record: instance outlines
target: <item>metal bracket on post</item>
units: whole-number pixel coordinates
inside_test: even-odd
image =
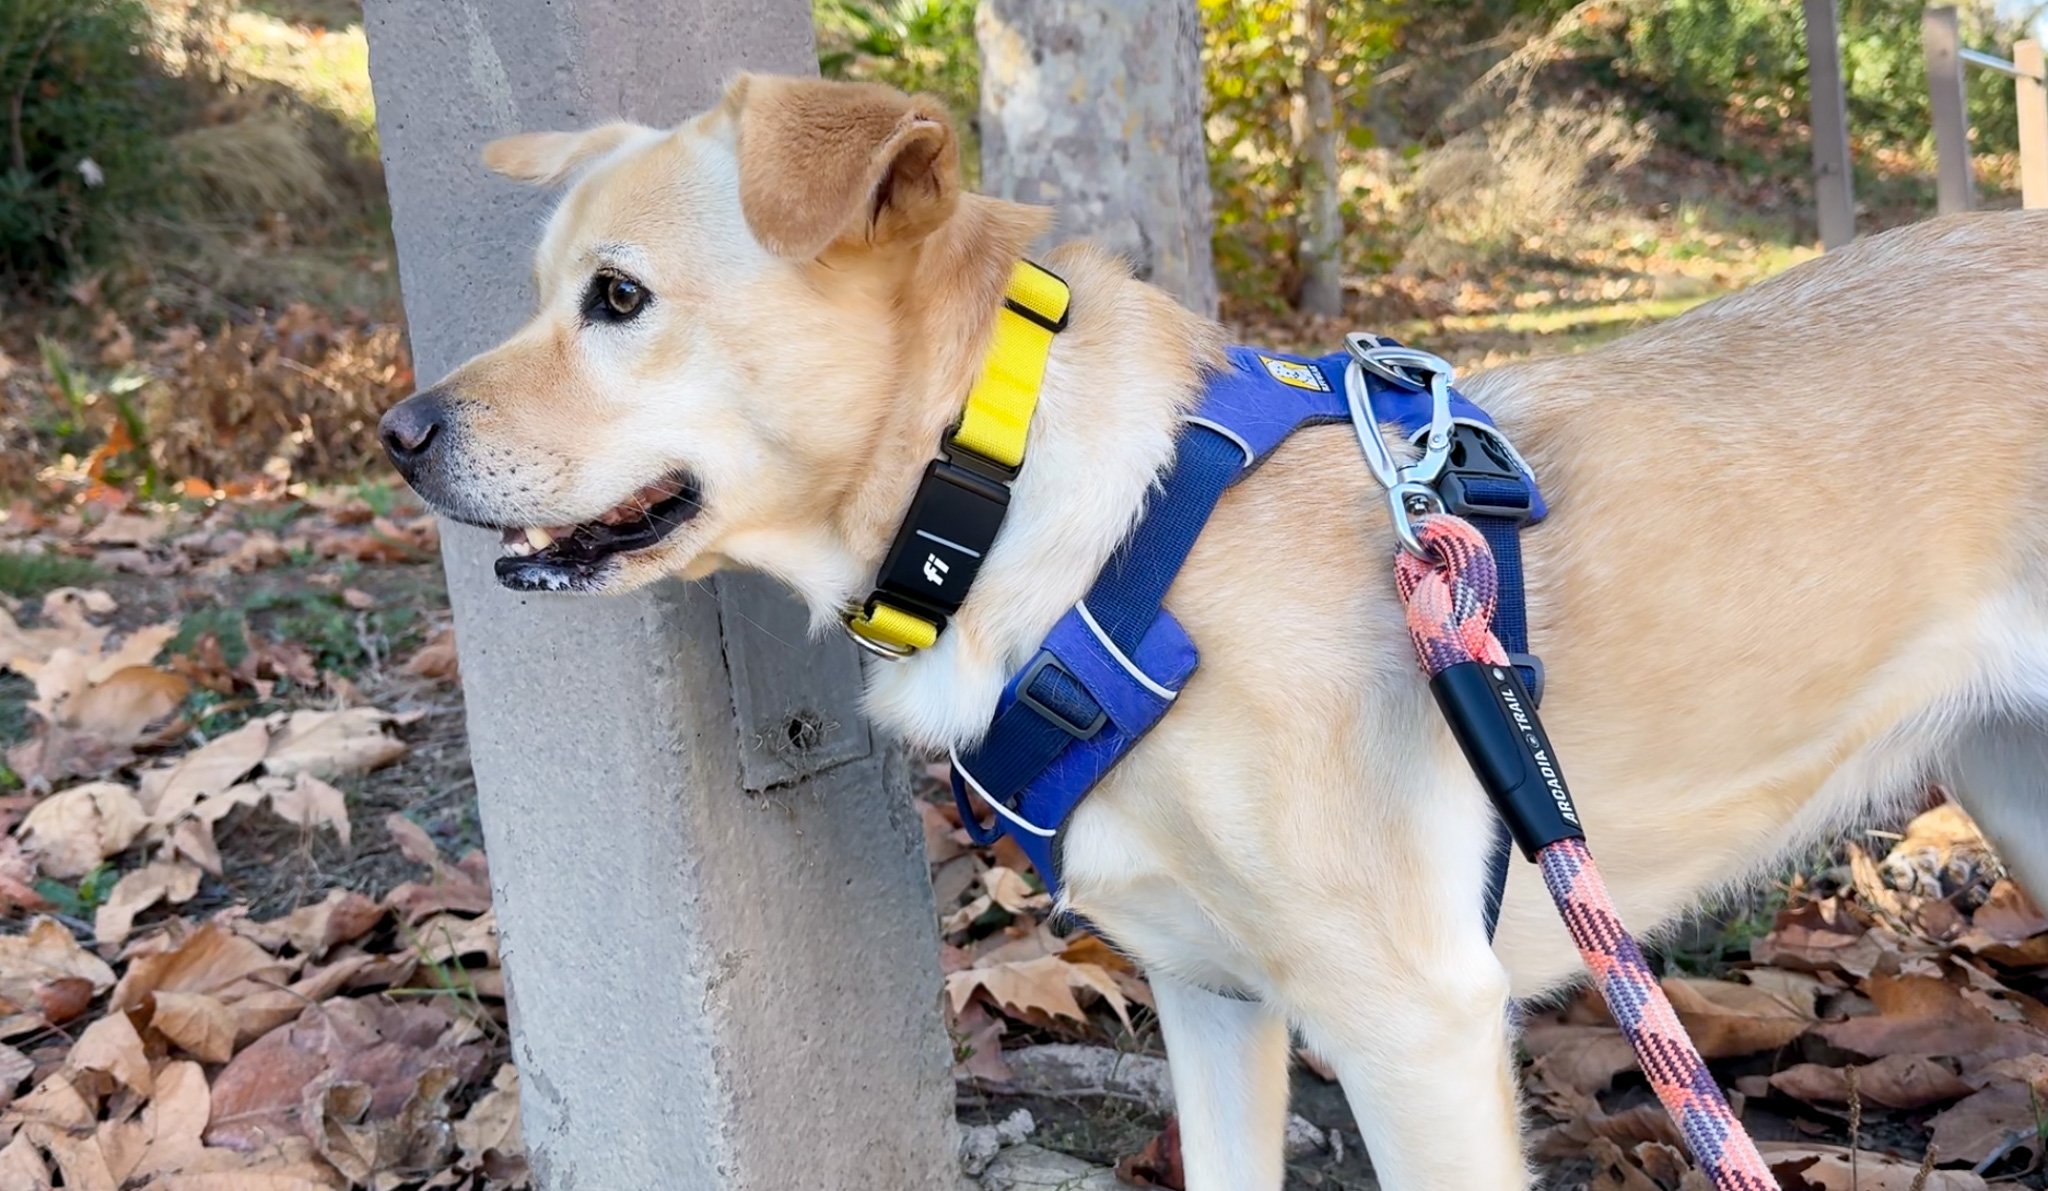
[[[803,606],[770,580],[759,576],[734,574],[716,579],[721,627],[733,689],[734,712],[739,734],[742,785],[756,794],[871,755],[873,738],[861,708],[862,677],[858,655],[836,636],[820,643],[809,640],[810,620]]]

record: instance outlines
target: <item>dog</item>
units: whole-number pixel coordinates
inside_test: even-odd
[[[2048,214],[1948,217],[1868,239],[1594,352],[1491,370],[1464,385],[1532,464],[1553,512],[1524,537],[1531,636],[1548,669],[1545,718],[1625,920],[1647,932],[1795,849],[1940,781],[1964,802],[2026,885],[2048,884],[2048,509]],[[868,588],[922,474],[977,375],[1011,268],[1049,228],[1047,211],[962,192],[956,137],[939,103],[878,86],[752,75],[734,81],[718,106],[670,130],[621,124],[500,139],[483,152],[489,168],[523,182],[567,188],[536,253],[537,314],[520,332],[389,411],[381,433],[402,475],[441,514],[505,534],[499,576],[514,586],[606,594],[737,567],[769,573],[802,596],[823,632]],[[1382,1184],[1391,1191],[1527,1187],[1507,1008],[1577,978],[1580,962],[1531,866],[1517,865],[1491,945],[1480,906],[1495,818],[1419,676],[1389,572],[1393,530],[1349,426],[1304,429],[1223,499],[1167,600],[1203,655],[1177,705],[1080,807],[1064,843],[1064,903],[1144,963],[1170,1057],[1190,1191],[1270,1191],[1282,1185],[1290,1026],[1337,1071]],[[1010,509],[970,598],[930,650],[870,671],[867,707],[879,724],[933,751],[970,744],[985,730],[1004,683],[1088,587],[1170,462],[1183,416],[1223,357],[1224,334],[1089,245],[1037,257],[1072,286],[1071,323],[1054,344]]]

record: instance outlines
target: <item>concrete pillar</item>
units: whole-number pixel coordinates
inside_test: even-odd
[[[1831,250],[1844,246],[1855,238],[1855,213],[1844,78],[1841,63],[1837,0],[1804,0],[1805,29],[1808,49],[1813,163],[1818,226],[1824,249]]]
[[[524,1134],[543,1191],[888,1191],[956,1185],[950,1056],[940,1018],[936,936],[917,823],[857,711],[858,665],[846,643],[806,644],[802,614],[761,580],[719,582],[716,593],[671,582],[638,596],[587,600],[508,593],[492,580],[493,535],[446,524],[443,550],[457,622],[470,732],[522,1080]],[[808,0],[368,0],[366,22],[409,328],[419,376],[430,380],[515,328],[530,310],[529,254],[551,197],[489,177],[476,160],[485,141],[517,130],[579,127],[616,116],[672,123],[710,104],[737,68],[809,72],[815,68]]]

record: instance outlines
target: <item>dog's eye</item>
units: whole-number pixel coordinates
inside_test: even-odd
[[[586,311],[594,320],[617,323],[631,320],[643,310],[649,298],[646,288],[633,278],[614,272],[600,272],[594,277],[585,302]]]

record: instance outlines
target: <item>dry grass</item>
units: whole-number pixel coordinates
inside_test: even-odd
[[[1573,238],[1576,229],[1597,228],[1597,233],[1612,238],[1614,221],[1590,219],[1596,213],[1610,213],[1619,203],[1610,179],[1640,162],[1655,142],[1648,128],[1625,117],[1616,104],[1590,109],[1518,107],[1455,139],[1428,157],[1413,182],[1413,202],[1423,216],[1423,230],[1410,242],[1402,264],[1426,272],[1521,254],[1529,241],[1541,239],[1555,248]]]
[[[302,217],[333,211],[338,195],[327,165],[316,151],[302,120],[281,109],[258,110],[234,121],[189,130],[173,139],[170,146],[182,174],[211,216],[253,225],[277,212],[293,212]]]

